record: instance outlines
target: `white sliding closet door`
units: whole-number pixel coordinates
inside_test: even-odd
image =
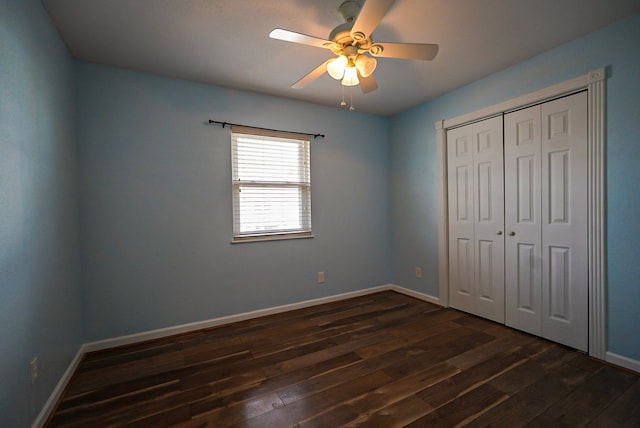
[[[451,306],[498,322],[504,322],[504,245],[503,224],[504,220],[503,145],[503,125],[501,116],[448,131],[447,137],[448,151],[449,236],[450,288]]]
[[[587,107],[586,92],[574,95],[505,115],[505,173],[507,178],[505,188],[506,208],[505,212],[506,248],[505,270],[506,278],[506,324],[513,327],[586,351],[588,347],[587,217]]]

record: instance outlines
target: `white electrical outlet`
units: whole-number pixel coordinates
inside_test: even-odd
[[[36,356],[30,363],[30,375],[31,383],[32,385],[36,383],[38,376],[38,359]]]
[[[415,270],[415,276],[417,279],[421,279],[422,277],[422,271],[421,267],[416,267]]]
[[[325,273],[323,272],[318,272],[317,276],[317,280],[318,284],[323,284],[325,281]]]

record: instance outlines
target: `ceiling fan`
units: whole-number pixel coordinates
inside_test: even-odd
[[[271,38],[330,50],[336,57],[327,60],[292,85],[296,89],[303,88],[326,72],[333,78],[340,81],[345,86],[351,86],[360,85],[362,92],[367,93],[376,90],[378,86],[373,74],[378,62],[375,57],[420,60],[433,60],[438,51],[438,44],[405,43],[373,42],[371,35],[396,0],[366,0],[363,6],[356,0],[347,0],[340,5],[338,9],[345,22],[333,29],[327,40],[287,30],[276,28],[269,34]]]

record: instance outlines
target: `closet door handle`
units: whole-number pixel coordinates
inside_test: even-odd
[[[508,233],[510,236],[514,236],[516,233],[513,231],[512,231]]]
[[[496,235],[497,234],[498,235],[502,235],[503,233],[501,230],[497,231]]]

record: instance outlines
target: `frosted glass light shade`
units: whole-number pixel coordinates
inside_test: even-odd
[[[327,71],[330,76],[335,79],[339,80],[343,78],[345,73],[345,69],[347,65],[348,61],[347,56],[341,55],[336,58],[327,64]]]
[[[345,68],[344,77],[342,80],[342,85],[347,86],[354,86],[359,84],[356,67],[352,66],[350,66]]]
[[[361,53],[356,59],[355,64],[362,77],[369,77],[373,73],[376,68],[377,64],[377,60]]]

